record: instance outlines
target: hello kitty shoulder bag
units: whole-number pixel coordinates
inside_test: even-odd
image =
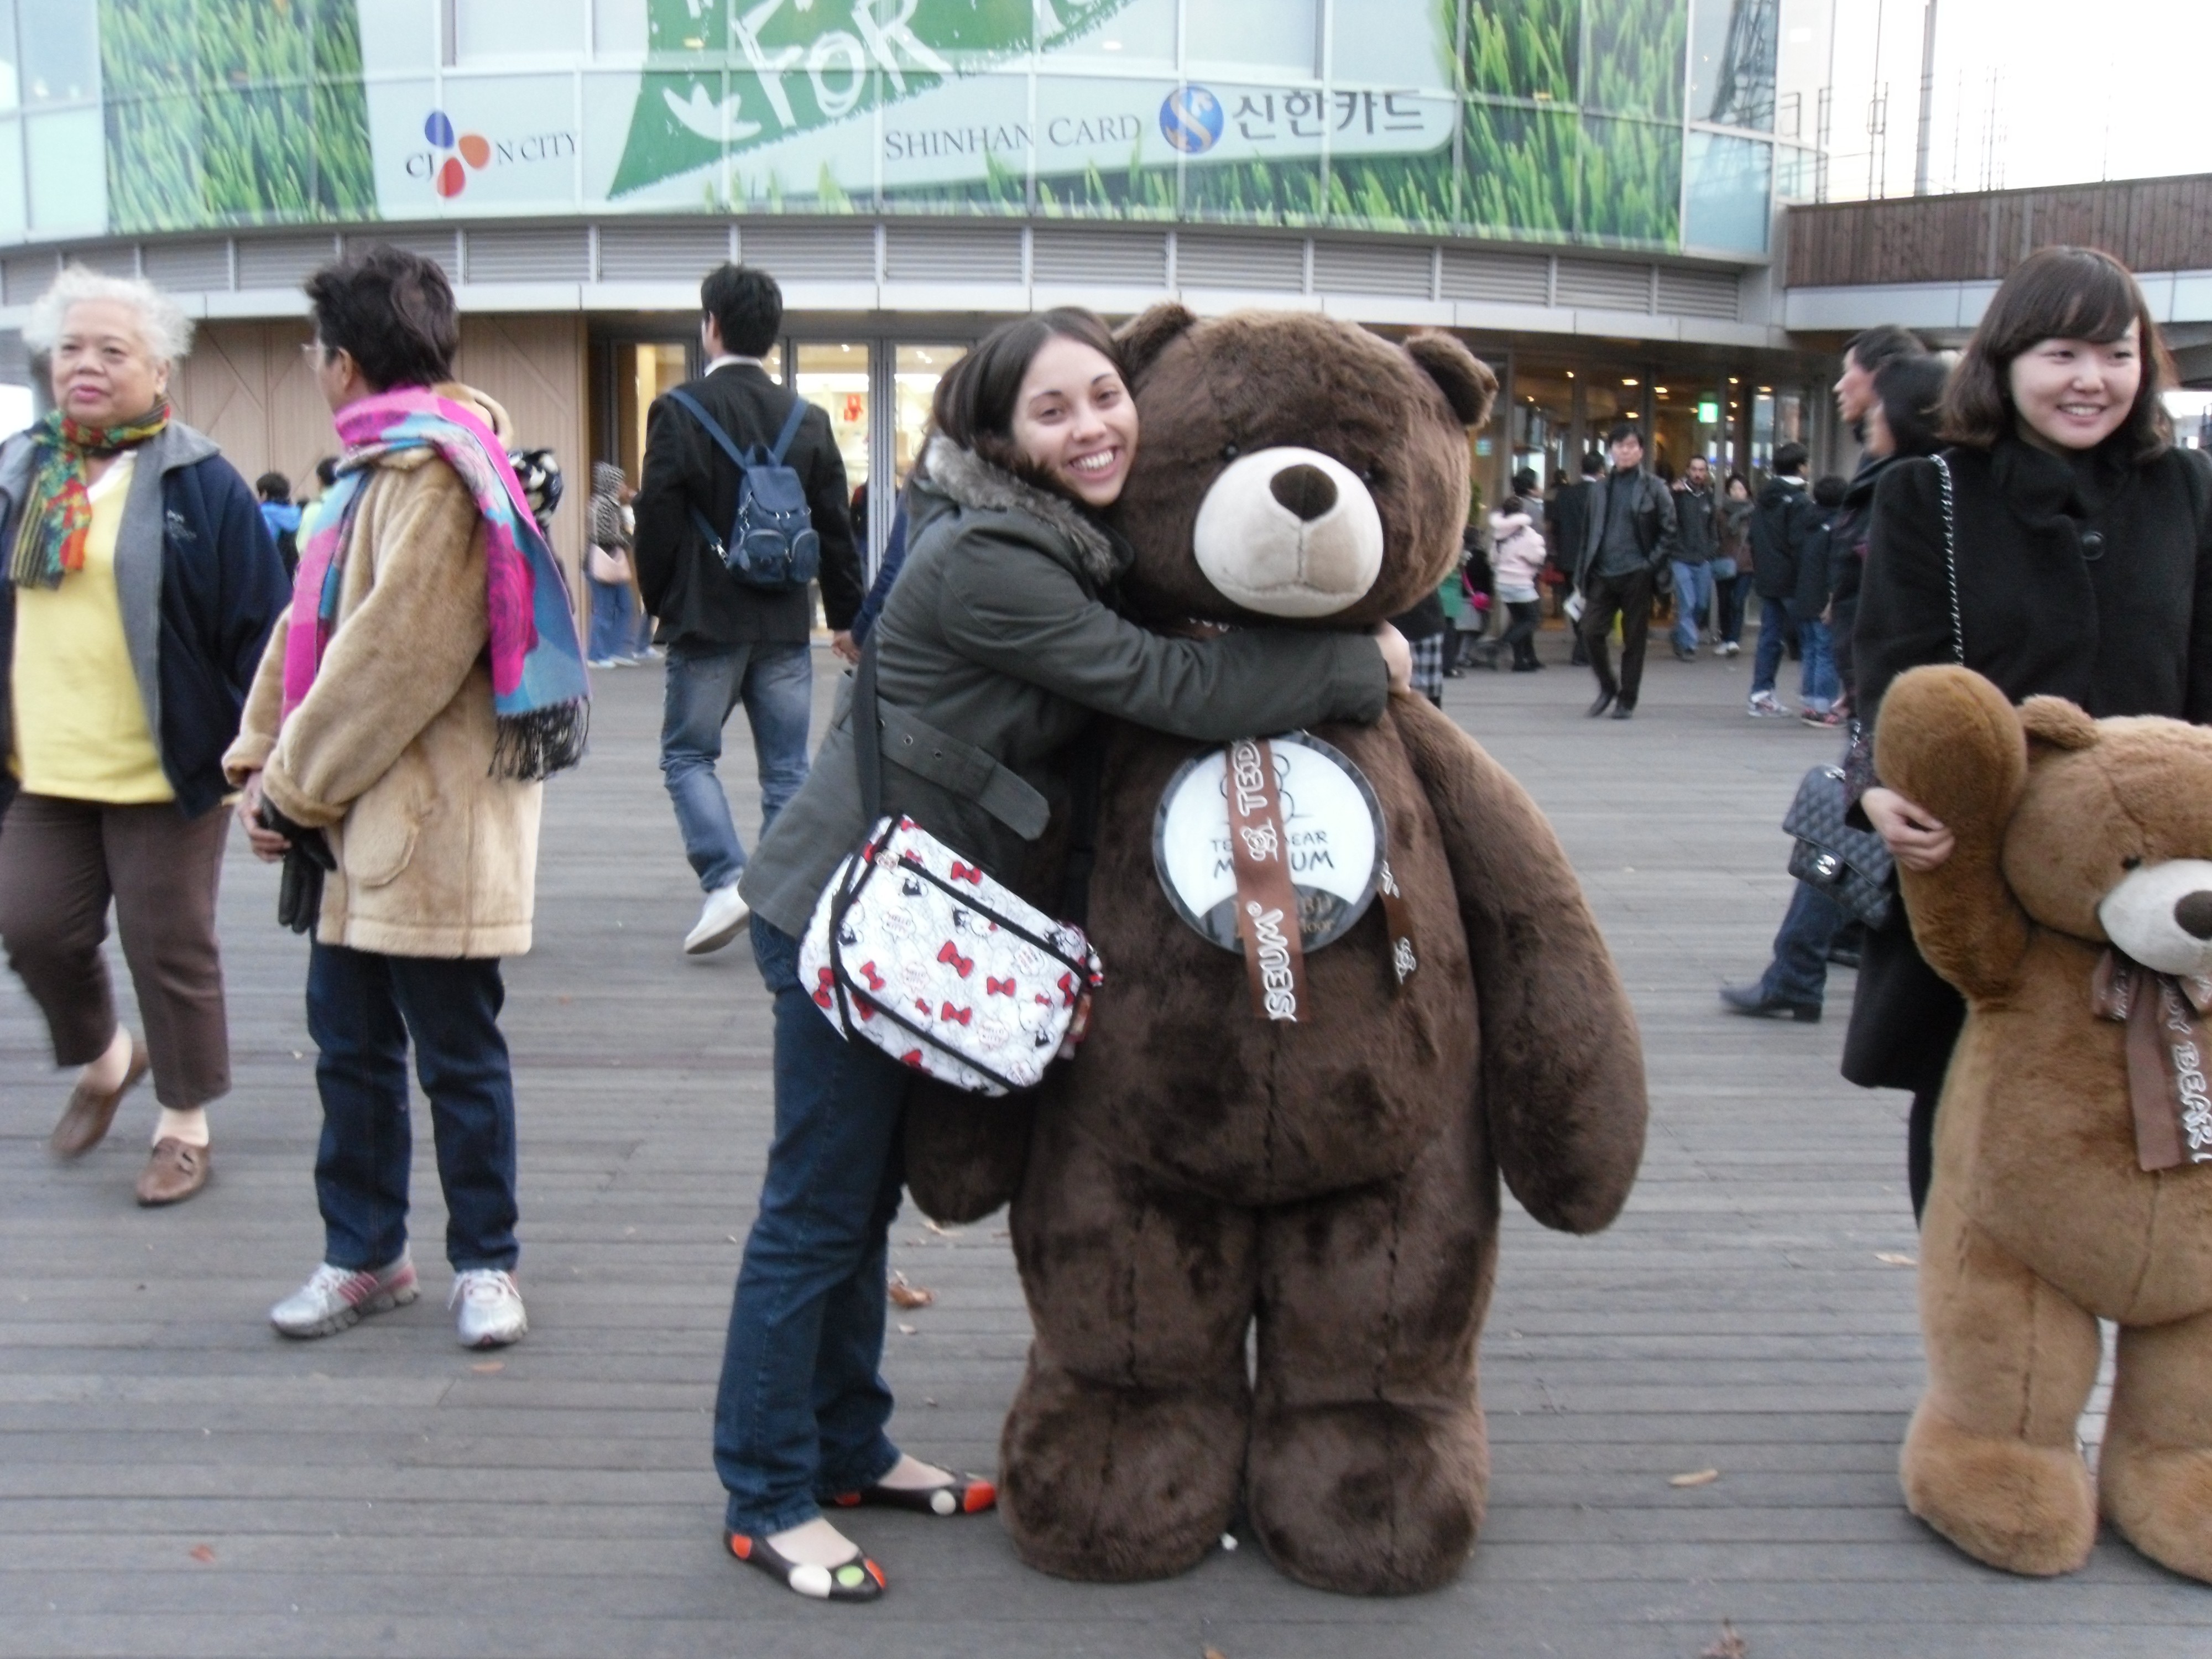
[[[840,863],[816,907],[800,947],[800,979],[827,1019],[848,1039],[870,1042],[912,1068],[965,1091],[994,1097],[1036,1085],[1050,1063],[1081,1040],[1090,993],[1103,982],[1100,960],[1081,928],[1035,908],[903,815],[884,813],[875,645],[862,651],[850,714],[864,813],[872,825],[857,848]]]

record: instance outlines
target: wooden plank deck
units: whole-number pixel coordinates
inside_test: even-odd
[[[1902,1180],[1902,1097],[1863,1094],[1835,1075],[1841,1018],[1812,1028],[1723,1018],[1713,988],[1757,970],[1787,896],[1778,820],[1802,769],[1832,753],[1832,737],[1741,714],[1749,664],[1654,662],[1638,720],[1584,722],[1590,684],[1549,634],[1550,673],[1451,681],[1448,707],[1528,784],[1553,816],[1588,883],[1644,1018],[1656,1110],[1644,1176],[1623,1222],[1594,1241],[1547,1235],[1509,1206],[1500,1285],[1482,1356],[1494,1462],[1491,1516],[1473,1565],[1452,1589],[1410,1601],[1348,1601],[1290,1585],[1249,1547],[1171,1583],[1123,1589],[1062,1584],[1021,1568],[995,1524],[872,1514],[855,1528],[891,1569],[895,1595],[872,1611],[805,1605],[721,1557],[708,1420],[731,1281],[757,1187],[769,1110],[764,996],[743,946],[696,963],[677,952],[696,903],[655,768],[659,674],[603,675],[592,760],[548,796],[537,952],[511,965],[507,1024],[520,1080],[527,1342],[492,1358],[459,1349],[444,1311],[439,1190],[421,1133],[415,1187],[423,1300],[334,1340],[296,1346],[271,1334],[264,1313],[319,1257],[310,1171],[318,1121],[301,1006],[305,947],[272,926],[274,879],[234,841],[223,906],[238,1088],[216,1111],[216,1184],[178,1212],[139,1212],[129,1199],[152,1105],[135,1098],[108,1145],[75,1167],[52,1164],[41,1146],[64,1093],[15,981],[0,992],[0,1656],[866,1656],[866,1659],[1057,1654],[1338,1659],[1343,1655],[1696,1656],[1731,1621],[1758,1657],[2212,1654],[2212,1592],[2162,1572],[2108,1538],[2084,1573],[2057,1583],[2018,1581],[1970,1564],[1902,1512],[1893,1455],[1921,1378],[1911,1270],[1881,1260],[1916,1249]],[[890,1341],[902,1443],[944,1462],[988,1468],[1027,1336],[1002,1218],[942,1235],[907,1217],[896,1228],[894,1264],[939,1297]],[[749,754],[729,769],[740,807],[752,794]],[[1684,1491],[1668,1477],[1711,1467],[1717,1481]]]

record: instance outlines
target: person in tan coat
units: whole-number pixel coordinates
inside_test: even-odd
[[[542,778],[581,753],[581,659],[555,570],[505,459],[508,418],[492,398],[449,380],[458,329],[450,289],[435,264],[398,250],[377,247],[310,279],[317,376],[348,443],[335,509],[320,514],[302,560],[295,605],[263,657],[226,769],[245,789],[240,811],[258,854],[326,865],[319,899],[295,925],[314,927],[307,995],[325,1122],[315,1177],[326,1231],[326,1260],[301,1290],[272,1309],[272,1324],[293,1337],[325,1336],[416,1295],[404,1228],[410,1143],[405,1059],[410,1039],[434,1123],[461,1340],[474,1347],[517,1340],[527,1322],[512,1272],[518,1258],[514,1107],[507,1052],[497,1023],[503,997],[499,959],[530,948]]]

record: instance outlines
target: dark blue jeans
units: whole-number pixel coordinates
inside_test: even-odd
[[[316,943],[311,946],[307,985],[307,1025],[319,1050],[315,1071],[325,1116],[314,1177],[326,1233],[325,1261],[349,1270],[385,1266],[405,1249],[412,1144],[406,1061],[411,1037],[417,1075],[429,1100],[439,1170],[448,1212],[447,1255],[454,1269],[512,1268],[518,1261],[515,1121],[509,1056],[497,1022],[504,998],[499,960],[408,958]]]
[[[1772,961],[1762,981],[1765,992],[1796,1003],[1819,1006],[1824,999],[1828,950],[1847,919],[1838,906],[1820,890],[1800,880],[1774,941]]]
[[[878,1373],[884,1335],[888,1231],[899,1206],[902,1172],[900,1132],[910,1073],[875,1048],[842,1038],[799,985],[796,940],[754,915],[750,926],[755,957],[775,1002],[775,1131],[758,1206],[737,1281],[716,1403],[714,1458],[726,1491],[728,1528],[758,1538],[817,1517],[820,1500],[873,1484],[895,1465],[900,1454],[884,1433],[894,1401]]]
[[[808,771],[807,740],[811,703],[811,662],[809,645],[804,642],[721,646],[677,645],[666,651],[661,767],[690,861],[709,893],[737,882],[747,859],[715,768],[722,751],[724,726],[741,701],[751,727],[760,785],[764,831],[803,784]]]
[[[1759,639],[1755,649],[1753,678],[1750,690],[1751,695],[1775,691],[1780,663],[1794,629],[1787,605],[1782,600],[1761,598]]]

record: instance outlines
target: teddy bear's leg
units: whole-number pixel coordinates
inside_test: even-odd
[[[2083,1565],[2095,1540],[2098,1507],[2076,1436],[2077,1420],[2095,1380],[2102,1346],[2094,1318],[1997,1246],[1948,1194],[1939,1173],[1927,1211],[1922,1237],[1920,1309],[1930,1382],[1910,1425],[1900,1459],[1900,1477],[1910,1510],[1975,1558],[2014,1572],[2045,1576]]]
[[[2113,1395],[2100,1462],[2100,1482],[2106,1516],[2136,1548],[2175,1571],[2212,1582],[2212,1311],[2158,1327],[2124,1327],[2119,1331]]]
[[[1255,1296],[1255,1226],[1250,1212],[1213,1199],[1163,1187],[1070,1128],[1049,1109],[1042,1118],[1012,1217],[1014,1243],[1035,1331],[1028,1366],[1001,1434],[1000,1508],[1016,1552],[1030,1565],[1063,1577],[1109,1582],[1160,1577],[1188,1570],[1214,1547],[1230,1522],[1238,1493],[1249,1412],[1245,1341]]]
[[[1273,1560],[1294,1579],[1349,1594],[1404,1593],[1445,1583],[1466,1559],[1483,1517],[1488,1472],[1486,1432],[1476,1390],[1475,1343],[1492,1283],[1498,1212],[1495,1177],[1474,1170],[1472,1132],[1449,1129],[1397,1180],[1265,1212],[1261,1222],[1257,1380],[1247,1493],[1255,1534]]]

